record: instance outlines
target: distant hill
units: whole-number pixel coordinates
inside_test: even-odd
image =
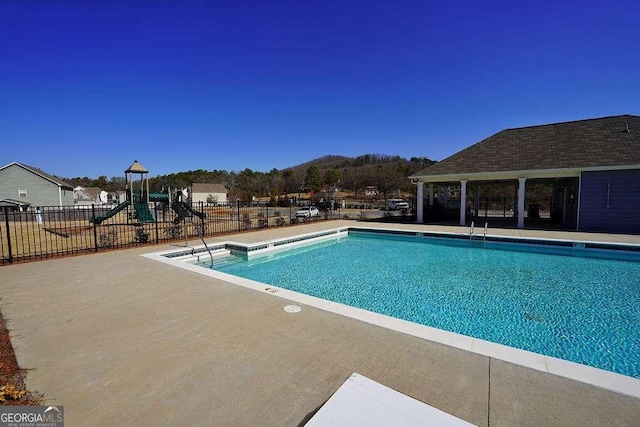
[[[282,170],[283,174],[291,174],[289,181],[300,187],[304,187],[309,180],[307,174],[310,168],[316,168],[322,184],[326,183],[324,179],[329,170],[338,176],[337,186],[350,191],[359,192],[368,186],[377,186],[382,193],[389,193],[398,189],[402,191],[410,191],[412,186],[407,177],[437,162],[425,157],[414,157],[408,159],[397,156],[378,154],[366,154],[356,157],[350,157],[334,155],[328,155],[291,167]]]
[[[354,158],[344,156],[336,155],[327,155],[295,166],[294,166],[283,169],[284,170],[291,170],[293,171],[302,169],[306,170],[309,166],[315,166],[323,168],[334,168],[343,164],[346,162],[348,163],[354,160]]]
[[[356,157],[351,157],[336,155],[327,155],[304,163],[299,165],[283,169],[284,170],[297,170],[301,168],[305,169],[311,166],[316,166],[322,168],[335,168],[339,169],[351,167],[357,167],[375,164],[398,163],[413,163],[417,164],[428,163],[425,167],[436,162],[424,157],[414,157],[408,160],[399,156],[394,156],[382,154],[366,154]]]

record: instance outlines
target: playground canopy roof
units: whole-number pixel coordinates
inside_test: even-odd
[[[143,166],[136,160],[134,160],[134,161],[125,172],[126,173],[148,173],[148,170]]]

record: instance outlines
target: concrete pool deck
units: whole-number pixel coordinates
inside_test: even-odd
[[[168,244],[1,267],[0,303],[9,326],[20,366],[31,369],[27,377],[29,389],[45,392],[48,404],[64,405],[68,425],[278,425],[302,425],[354,371],[475,425],[637,425],[640,415],[639,399],[393,331],[308,306],[297,313],[285,313],[286,300],[150,260],[138,255],[172,248]],[[210,238],[208,242],[232,240],[249,243],[342,226],[360,226],[468,233],[468,228],[419,225],[398,225],[337,221]],[[490,229],[491,234],[640,244],[640,236],[503,229]]]

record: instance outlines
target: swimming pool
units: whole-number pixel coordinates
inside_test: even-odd
[[[262,256],[233,255],[217,259],[212,267],[218,271],[440,329],[603,369],[640,379],[640,263],[638,257],[583,250],[583,246],[574,247],[504,243],[498,241],[475,244],[463,239],[435,238],[430,236],[377,233],[350,230],[347,236],[276,253],[267,252]],[[590,254],[621,258],[616,260],[591,258]]]

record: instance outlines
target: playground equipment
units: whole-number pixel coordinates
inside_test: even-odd
[[[166,192],[154,193],[149,193],[148,170],[136,160],[125,171],[126,193],[126,200],[119,204],[102,216],[97,216],[90,219],[91,223],[98,225],[111,218],[120,212],[126,209],[127,213],[126,217],[128,222],[133,221],[138,224],[152,223],[157,221],[149,207],[149,202],[161,202],[165,203],[173,209],[177,215],[173,222],[177,224],[187,218],[197,217],[202,220],[206,219],[206,214],[193,209],[189,204],[184,201],[182,192],[178,191],[172,201],[172,195],[170,189]],[[134,175],[139,175],[139,178],[134,179]]]
[[[210,249],[204,239],[205,228],[204,221],[206,214],[195,210],[187,203],[183,201],[184,193],[181,191],[177,191],[174,200],[171,204],[172,208],[177,214],[176,218],[174,220],[174,224],[178,224],[182,221],[186,222],[187,217],[191,219],[194,229],[198,231],[198,234],[203,244],[210,256],[210,267],[213,268],[213,255]],[[202,222],[200,226],[197,225],[193,219],[194,217],[198,217]],[[185,246],[188,246],[188,240],[186,235],[185,238]]]
[[[190,218],[193,226],[208,252],[213,264],[213,256],[204,239],[206,214],[193,209],[188,203],[184,201],[185,194],[178,190],[173,196],[170,188],[166,192],[154,193],[149,193],[148,170],[136,160],[125,171],[126,193],[126,200],[115,207],[102,216],[96,216],[89,219],[92,224],[99,225],[126,209],[127,222],[137,226],[149,223],[156,223],[157,219],[149,208],[149,202],[161,202],[172,208],[176,215],[173,222],[176,228],[181,221],[186,225],[186,219]],[[201,224],[196,224],[194,217],[201,219]],[[189,238],[185,232],[186,246]],[[139,175],[139,179],[134,179],[134,175]]]
[[[178,191],[171,205],[172,209],[176,212],[177,216],[174,220],[176,224],[186,218],[193,217],[197,217],[202,220],[206,219],[206,214],[193,209],[189,204],[182,200],[185,195],[180,191]]]

